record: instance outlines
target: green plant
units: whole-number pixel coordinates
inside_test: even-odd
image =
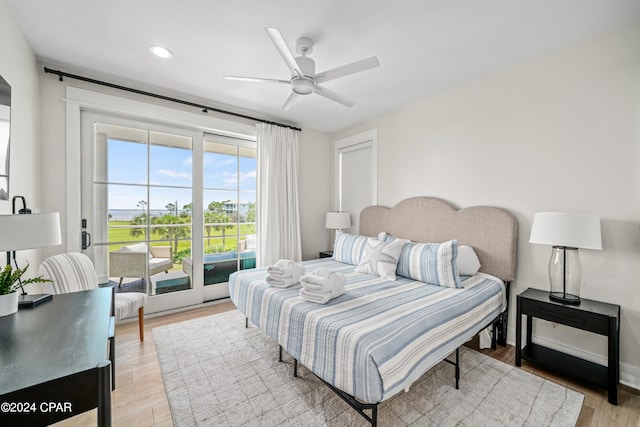
[[[7,295],[17,290],[21,285],[26,285],[32,283],[40,283],[51,282],[53,280],[45,279],[41,276],[27,279],[21,281],[21,277],[28,269],[29,265],[28,265],[22,269],[18,268],[14,270],[12,269],[11,265],[6,265],[0,272],[0,295]]]

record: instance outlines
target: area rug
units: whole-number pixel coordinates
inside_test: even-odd
[[[238,310],[233,311],[155,328],[153,334],[165,388],[175,426],[366,426],[367,422],[303,366],[299,364],[298,377],[293,378],[293,359],[285,353],[284,362],[278,362],[278,344],[255,326],[244,328],[244,317]],[[460,389],[455,390],[454,367],[444,362],[435,366],[409,389],[380,404],[378,418],[378,426],[497,426],[575,426],[584,399],[583,395],[462,346],[460,353],[461,367]]]

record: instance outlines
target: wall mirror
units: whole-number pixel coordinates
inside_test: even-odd
[[[9,200],[9,160],[10,124],[11,102],[11,87],[0,75],[0,200]]]

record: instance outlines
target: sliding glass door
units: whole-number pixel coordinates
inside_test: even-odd
[[[183,264],[194,251],[201,252],[201,241],[193,238],[202,226],[200,221],[193,221],[193,210],[201,208],[201,197],[193,197],[202,191],[194,163],[202,163],[202,133],[87,113],[82,116],[87,142],[83,144],[82,216],[85,232],[91,235],[91,245],[84,250],[93,259],[100,284],[116,287],[116,292],[143,292],[150,296],[147,313],[194,304],[202,302],[202,281],[197,277],[190,277]]]
[[[150,297],[146,312],[151,312],[186,306],[229,296],[228,277],[233,271],[255,267],[257,245],[255,215],[256,189],[256,141],[211,134],[88,112],[82,112],[82,214],[86,248],[84,252],[92,258],[101,284],[115,287],[117,292],[144,292]]]
[[[255,142],[216,135],[206,134],[204,144],[203,171],[203,211],[204,233],[203,245],[204,251],[203,257],[204,293],[205,299],[214,299],[228,296],[228,278],[231,273],[240,269],[254,268],[256,260],[256,233],[255,212],[256,190],[256,149]]]

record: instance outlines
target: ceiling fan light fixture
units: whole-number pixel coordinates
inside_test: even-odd
[[[157,45],[153,45],[149,47],[149,49],[153,54],[159,57],[164,59],[168,59],[173,57],[173,53],[168,49],[162,46]]]
[[[294,78],[291,83],[293,92],[300,95],[306,95],[312,93],[314,89],[314,85],[313,81],[307,78]]]

